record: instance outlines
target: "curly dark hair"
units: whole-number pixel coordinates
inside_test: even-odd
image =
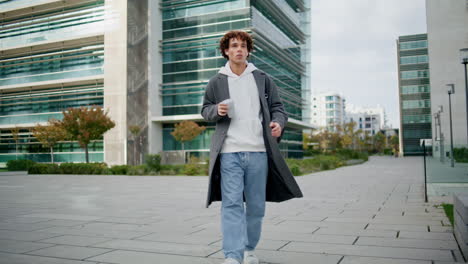
[[[221,38],[219,48],[221,53],[223,57],[229,60],[229,57],[225,54],[224,50],[229,49],[229,43],[230,39],[234,38],[235,39],[239,39],[243,41],[246,41],[247,47],[248,52],[250,53],[253,49],[253,40],[249,33],[243,31],[237,30],[233,30],[228,32]]]

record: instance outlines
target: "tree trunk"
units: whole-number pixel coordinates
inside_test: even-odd
[[[181,145],[182,145],[182,149],[184,160],[184,164],[188,163],[187,162],[186,154],[184,148],[184,143],[182,140]]]
[[[85,153],[86,163],[89,163],[89,156],[88,149],[88,145],[86,145],[85,148]]]
[[[51,161],[53,165],[54,163],[54,159],[53,155],[54,155],[53,151],[53,147],[50,147],[51,153]]]
[[[137,152],[136,143],[137,145],[136,141],[136,137],[134,137],[134,165],[138,165],[137,160]]]
[[[18,157],[18,142],[16,142],[16,153],[15,158],[17,161]]]

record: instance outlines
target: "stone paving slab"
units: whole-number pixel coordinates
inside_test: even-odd
[[[453,260],[452,253],[448,250],[419,249],[411,248],[403,248],[387,247],[369,246],[347,245],[316,243],[292,242],[291,243],[282,248],[283,251],[304,252],[316,253],[335,254],[376,257],[397,258],[409,259],[432,260],[448,261]]]
[[[319,253],[295,252],[280,251],[262,250],[258,249],[257,252],[257,256],[261,259],[261,263],[280,264],[292,263],[297,264],[325,263],[326,264],[338,263],[344,257],[340,255],[325,254]],[[213,255],[209,258],[215,258],[219,259],[217,263],[222,263],[223,253],[220,251]]]
[[[339,263],[342,264],[431,264],[433,263],[429,260],[419,260],[405,259],[383,258],[368,257],[352,256],[345,256],[341,262]]]
[[[53,244],[42,243],[32,242],[23,241],[7,240],[2,240],[4,239],[0,240],[0,250],[1,252],[14,253],[24,253],[35,250],[50,247],[55,245]]]
[[[342,264],[432,264],[432,262],[428,260],[415,260],[405,259],[383,258],[370,257],[354,256],[345,256],[341,262],[339,263]]]
[[[143,264],[167,263],[176,264],[218,264],[223,261],[221,259],[196,257],[185,256],[142,252],[120,250],[116,250],[111,252],[87,259],[89,261],[94,261],[110,263],[127,264],[136,264],[134,263]]]
[[[48,243],[65,245],[78,246],[90,246],[94,244],[101,243],[103,242],[112,240],[112,238],[104,238],[96,237],[82,236],[68,235],[65,235],[61,236],[55,237],[47,239],[39,240],[37,242]]]
[[[442,240],[448,240],[453,241],[455,236],[451,233],[444,233],[436,232],[438,233],[432,232],[414,232],[406,231],[402,231],[398,234],[400,238],[410,238],[425,239],[429,240],[433,239]]]
[[[373,224],[369,224],[366,228],[366,230],[381,230],[400,231],[410,231],[427,232],[428,230],[428,226],[421,225],[421,226],[408,225],[394,224],[379,224],[371,223]]]
[[[441,240],[443,241],[437,240],[419,239],[397,238],[387,238],[365,237],[359,237],[355,244],[356,245],[380,246],[391,247],[395,247],[429,249],[444,249],[451,250],[449,249],[458,250],[458,244],[453,240]]]
[[[378,230],[356,229],[347,228],[343,227],[337,227],[335,228],[321,228],[313,234],[318,234],[339,235],[361,236],[382,237],[396,237],[398,231]]]
[[[77,261],[68,259],[58,258],[43,257],[39,256],[35,256],[20,254],[16,254],[4,253],[0,252],[0,263],[11,264],[97,264],[96,262],[84,261]]]
[[[53,237],[60,236],[60,234],[47,233],[43,232],[26,232],[20,231],[4,230],[0,230],[0,239],[18,240],[23,241],[35,241],[39,240]]]
[[[113,250],[106,249],[83,247],[63,245],[57,245],[55,246],[46,248],[32,251],[28,252],[28,255],[33,255],[51,257],[70,259],[81,260],[106,253]]]
[[[219,246],[214,246],[198,245],[181,243],[159,242],[152,241],[132,240],[120,240],[113,240],[101,243],[95,244],[92,247],[101,248],[129,250],[152,252],[159,253],[182,255],[201,257],[206,257],[219,251]]]
[[[209,209],[205,208],[207,177],[139,176],[36,175],[22,176],[3,176],[0,185],[0,263],[66,263],[106,263],[153,263],[221,263],[223,258],[221,247],[220,203],[213,203]],[[297,177],[298,182],[304,194],[304,198],[291,200],[283,203],[268,203],[262,236],[257,252],[264,264],[358,263],[393,264],[399,263],[416,264],[446,264],[463,262],[463,258],[452,234],[453,230],[442,208],[424,202],[422,168],[419,158],[405,158],[371,157],[368,163]]]

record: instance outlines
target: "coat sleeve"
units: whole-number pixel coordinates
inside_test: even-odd
[[[225,116],[222,116],[218,115],[218,108],[214,94],[214,87],[213,82],[214,81],[210,80],[205,90],[205,91],[202,108],[201,110],[201,114],[204,119],[209,122],[216,122]]]
[[[267,79],[269,87],[269,108],[271,117],[271,121],[279,123],[282,129],[281,136],[283,135],[285,126],[287,122],[288,118],[288,116],[286,112],[285,111],[284,106],[279,96],[278,92],[278,88],[268,75]]]

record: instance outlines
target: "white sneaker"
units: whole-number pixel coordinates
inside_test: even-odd
[[[259,264],[259,260],[258,259],[254,252],[255,251],[244,251],[244,264]]]
[[[231,258],[227,258],[222,264],[241,264],[235,259]]]

